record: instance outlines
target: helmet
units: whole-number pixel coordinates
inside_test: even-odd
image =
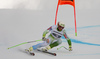
[[[65,27],[65,24],[62,22],[58,22],[58,27],[61,26],[61,27]]]

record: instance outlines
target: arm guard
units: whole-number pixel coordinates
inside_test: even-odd
[[[49,30],[45,30],[43,33],[43,37],[45,37],[48,32],[49,34]]]
[[[43,37],[45,37],[47,33],[50,33],[48,32],[52,30],[52,27],[49,27],[48,29],[43,32]]]
[[[68,37],[68,39],[66,39],[69,45],[70,48],[72,44],[71,45],[71,41]]]

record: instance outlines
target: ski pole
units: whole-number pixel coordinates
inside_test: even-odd
[[[31,41],[18,44],[14,46],[7,48],[9,49],[19,46],[25,44],[35,42],[42,41],[42,39],[39,40]]]
[[[62,48],[65,48],[66,50],[70,50],[63,46],[60,47],[56,49],[58,50]]]

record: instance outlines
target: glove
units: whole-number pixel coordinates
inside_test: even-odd
[[[41,38],[43,39],[41,40],[46,41],[46,38],[44,37]]]
[[[69,47],[69,51],[72,51],[72,47]]]

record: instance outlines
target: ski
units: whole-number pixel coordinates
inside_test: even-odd
[[[27,49],[25,49],[26,52],[31,55],[35,56],[35,53],[31,52]]]
[[[47,53],[51,55],[56,56],[56,53],[49,52],[47,51],[43,51],[38,49],[36,50],[44,53]]]

